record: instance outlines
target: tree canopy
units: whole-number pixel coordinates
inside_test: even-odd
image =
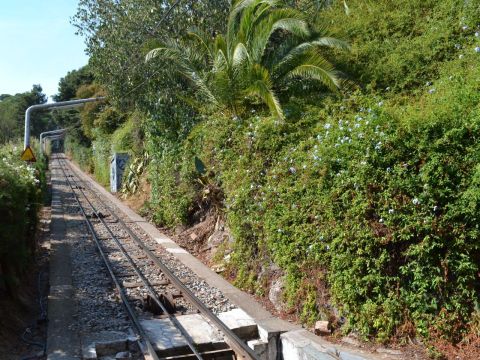
[[[25,110],[32,105],[47,103],[47,97],[43,92],[41,85],[33,85],[32,90],[26,92],[13,95],[3,94],[0,98],[0,143],[19,138],[23,135],[24,126]],[[31,135],[38,136],[51,122],[51,117],[44,112],[38,111],[32,114],[31,123]]]

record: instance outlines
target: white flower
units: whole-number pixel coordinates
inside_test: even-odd
[[[325,129],[327,130],[331,128],[331,124],[330,123],[326,123],[324,126],[324,130]]]
[[[383,106],[384,102],[383,101],[380,101],[380,103],[379,101],[377,105],[380,107]]]
[[[433,208],[433,211],[436,212],[438,210],[438,206],[435,205]]]
[[[420,202],[418,198],[414,198],[412,201],[412,202],[414,205],[418,205]]]
[[[463,25],[462,28],[462,30],[466,31],[467,29],[468,31],[468,26],[467,25]]]
[[[379,221],[381,223],[385,222],[384,221],[383,218],[380,218]]]
[[[480,32],[476,31],[478,32],[475,32],[475,37],[480,37]]]
[[[462,45],[458,44],[453,45],[455,46],[455,49],[459,49],[462,47],[460,46]]]
[[[292,174],[295,174],[296,173],[296,169],[294,167],[290,167],[289,170]]]
[[[478,46],[474,48],[474,50],[476,53],[480,53],[480,46]]]
[[[389,209],[388,212],[389,214],[393,214],[394,213],[394,209]]]
[[[429,92],[427,93],[432,94],[436,92],[436,89],[434,88],[432,88],[427,91]]]
[[[459,55],[459,59],[461,59],[465,56],[462,54],[461,54]]]

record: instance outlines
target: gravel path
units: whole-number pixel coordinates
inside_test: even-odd
[[[123,284],[133,284],[141,281],[135,274],[130,264],[118,250],[108,231],[94,215],[82,192],[86,195],[97,211],[115,234],[130,256],[138,263],[140,268],[156,291],[173,293],[177,292],[172,285],[154,285],[164,283],[166,279],[160,270],[156,269],[152,262],[148,261],[143,253],[131,239],[127,233],[111,214],[112,210],[120,218],[169,269],[212,311],[216,314],[236,308],[219,290],[209,285],[176,259],[162,247],[142,231],[125,216],[120,210],[94,190],[89,187],[88,183],[79,178],[77,174],[69,169],[69,173],[76,176],[70,177],[70,181],[81,188],[75,191],[87,213],[91,215],[91,220],[98,235],[102,239],[102,243],[109,252],[109,257],[116,272],[123,275]],[[142,287],[127,287],[127,293],[139,311],[144,310],[144,301],[147,296],[147,290]],[[183,298],[176,298],[181,313],[187,313],[196,312]],[[143,316],[148,318],[153,315],[144,311]]]
[[[54,160],[51,165],[56,179],[56,191],[61,194],[64,220],[66,228],[65,239],[70,246],[72,273],[72,282],[76,306],[73,323],[68,327],[79,335],[83,354],[95,348],[94,343],[105,336],[126,339],[137,333],[121,299],[121,295],[113,282],[95,241],[84,218],[82,211],[77,202],[77,198],[93,228],[96,238],[114,274],[137,317],[141,319],[151,319],[165,316],[152,298],[164,298],[175,301],[176,310],[175,315],[191,314],[198,312],[171,283],[162,272],[133,239],[125,228],[126,225],[144,245],[162,263],[209,309],[216,315],[237,308],[218,289],[209,285],[169,253],[144,232],[106,198],[91,188],[89,183],[80,178],[84,174],[78,174],[71,169],[65,161]],[[140,353],[134,349],[131,354],[133,360],[142,358]],[[150,292],[145,285],[145,281],[152,286]]]

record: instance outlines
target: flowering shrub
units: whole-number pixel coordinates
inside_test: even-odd
[[[327,19],[337,35],[352,43],[352,54],[330,53],[363,90],[342,99],[321,95],[305,84],[297,98],[281,99],[286,120],[272,118],[253,103],[241,114],[231,116],[221,113],[202,118],[194,116],[192,108],[166,93],[147,98],[149,119],[144,124],[150,158],[149,172],[152,189],[150,208],[153,219],[161,225],[172,226],[193,221],[212,193],[205,193],[205,184],[223,196],[223,212],[235,240],[221,248],[229,252],[229,271],[236,284],[262,295],[267,293],[272,272],[285,278],[284,304],[306,323],[328,318],[336,328],[385,341],[393,336],[404,337],[439,335],[457,343],[465,333],[479,327],[480,261],[479,229],[480,199],[480,109],[479,0],[464,1],[402,0],[396,2],[348,0],[348,15],[343,1],[334,2],[319,17]],[[204,165],[200,180],[195,164],[197,157]],[[106,144],[95,143],[96,154],[107,148]],[[158,101],[158,96],[168,96],[169,102]]]
[[[34,241],[33,237],[37,221],[37,212],[41,204],[42,184],[44,177],[44,165],[41,160],[35,165],[28,165],[20,159],[21,150],[11,145],[5,145],[0,150],[0,282],[7,286],[13,294],[18,278],[27,266],[28,261],[34,250]]]
[[[425,91],[410,99],[410,104],[401,106],[375,95],[354,94],[344,101],[326,100],[322,107],[311,107],[293,102],[286,108],[287,120],[283,122],[254,113],[249,119],[227,118],[221,115],[208,118],[194,128],[189,137],[169,154],[165,149],[153,164],[152,184],[162,199],[152,209],[159,223],[170,225],[187,220],[195,204],[197,184],[194,157],[201,157],[213,182],[223,189],[225,214],[235,239],[230,266],[238,285],[265,294],[269,264],[275,263],[284,271],[286,280],[285,301],[306,322],[333,317],[345,332],[355,331],[367,337],[374,336],[383,341],[394,335],[428,335],[433,328],[457,341],[468,328],[470,316],[476,309],[480,284],[478,277],[480,254],[478,220],[480,208],[479,154],[480,120],[478,82],[480,71],[472,54],[445,65],[441,76],[426,88],[435,87],[435,92]]]

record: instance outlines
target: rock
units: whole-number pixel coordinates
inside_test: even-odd
[[[128,360],[132,358],[131,353],[128,351],[124,351],[122,352],[118,352],[115,357],[115,360]]]
[[[330,329],[330,325],[329,321],[317,321],[315,324],[314,331],[316,335],[330,335],[331,333]]]
[[[125,351],[127,346],[127,339],[121,339],[123,340],[111,341],[107,341],[97,342],[95,345],[96,352],[97,356],[105,356],[111,354]]]
[[[384,348],[378,348],[375,350],[379,353],[383,353],[391,355],[399,355],[399,356],[403,354],[402,351],[394,349]]]
[[[281,311],[283,308],[283,299],[284,281],[283,277],[280,277],[273,282],[270,288],[268,297],[270,301],[273,305],[277,311]]]
[[[225,271],[225,266],[222,264],[212,265],[212,270],[216,272],[217,273],[221,273]]]
[[[269,270],[272,274],[273,273],[281,271],[281,269],[276,263],[272,262],[269,266]]]
[[[185,231],[188,228],[184,225],[178,225],[174,228],[174,232],[177,236],[178,235]]]
[[[357,347],[360,346],[360,343],[356,336],[352,334],[349,335],[344,337],[340,340],[343,342]]]

